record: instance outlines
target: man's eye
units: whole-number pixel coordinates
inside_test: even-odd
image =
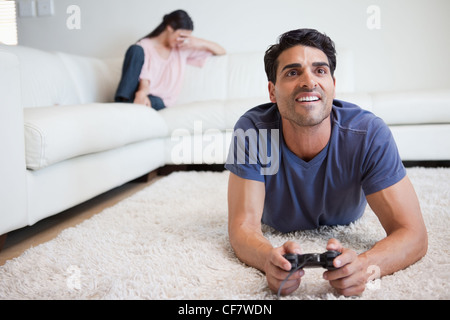
[[[289,77],[297,75],[299,73],[295,70],[292,70],[288,72],[287,75]]]
[[[317,72],[320,74],[326,74],[327,73],[326,70],[321,68],[320,70],[319,68]]]

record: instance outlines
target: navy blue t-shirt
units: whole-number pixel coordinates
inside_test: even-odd
[[[334,99],[331,115],[331,136],[328,144],[316,157],[307,162],[298,157],[288,148],[283,139],[281,117],[276,104],[270,103],[258,106],[246,112],[236,123],[233,138],[225,167],[235,174],[243,178],[264,182],[266,191],[262,222],[282,232],[301,230],[314,229],[322,225],[346,225],[361,217],[367,204],[365,196],[393,185],[405,177],[406,173],[390,130],[383,120],[353,104]]]

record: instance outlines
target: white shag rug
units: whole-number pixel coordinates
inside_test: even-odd
[[[0,268],[0,299],[233,299],[276,299],[276,295],[267,288],[265,276],[259,271],[243,264],[236,258],[229,244],[227,230],[227,190],[228,172],[179,172],[170,175],[75,227],[67,229],[53,240],[28,250],[19,257],[8,262]],[[362,296],[347,298],[338,295],[326,280],[322,279],[323,269],[307,269],[299,289],[293,294],[281,299],[450,299],[449,221],[450,205],[450,169],[410,168],[408,172],[418,194],[429,234],[429,249],[427,255],[420,261],[404,270],[370,283]],[[375,216],[368,207],[363,218],[349,226],[325,227],[318,230],[281,234],[266,227],[265,234],[276,247],[288,240],[298,241],[305,252],[323,252],[328,239],[334,236],[346,246],[360,252],[367,250],[386,235]]]

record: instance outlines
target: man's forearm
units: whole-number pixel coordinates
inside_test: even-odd
[[[394,185],[368,196],[367,199],[370,206],[377,216],[386,232],[387,237],[376,243],[373,248],[364,253],[362,257],[366,258],[368,265],[374,265],[380,267],[380,276],[391,274],[399,270],[403,269],[422,258],[426,253],[428,245],[428,240],[427,231],[423,219],[418,199],[407,175],[406,177]]]
[[[228,192],[228,229],[230,241],[236,255],[240,260],[249,265],[263,271],[268,254],[272,247],[269,241],[263,235],[261,229],[261,219],[265,194],[265,187],[263,183],[244,179],[230,172]]]
[[[366,260],[366,270],[374,270],[373,268],[367,269],[371,266],[375,266],[379,272],[380,277],[391,274],[397,271],[401,270],[418,261],[426,254],[428,244],[426,232],[421,232],[417,233],[410,230],[399,229],[378,242],[369,250],[361,254],[360,257]]]
[[[237,257],[243,262],[264,272],[265,264],[270,251],[274,248],[269,241],[262,234],[245,227],[240,226],[229,229],[230,243]]]

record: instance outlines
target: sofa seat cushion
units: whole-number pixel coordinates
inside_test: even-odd
[[[93,104],[31,108],[24,109],[24,114],[26,161],[27,169],[37,170],[61,161],[78,156],[112,149],[147,139],[163,137],[167,136],[168,132],[167,126],[161,116],[155,110],[142,105],[130,104],[109,103],[103,104]]]
[[[254,107],[269,101],[267,97],[256,98],[204,101],[186,104],[168,108],[160,111],[168,126],[170,133],[165,142],[165,160],[166,164],[214,164],[225,163],[234,127],[239,118],[248,110]]]
[[[215,130],[224,131],[233,129],[238,119],[248,110],[261,104],[269,102],[269,99],[265,97],[257,98],[201,101],[186,104],[178,105],[161,110],[160,113],[167,124],[169,131],[169,135],[179,135],[198,134],[208,130]]]

